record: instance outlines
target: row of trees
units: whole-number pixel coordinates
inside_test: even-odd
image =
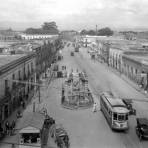
[[[98,31],[92,30],[85,30],[85,29],[80,32],[81,35],[92,35],[105,36],[112,36],[114,32],[108,27],[100,29]]]
[[[54,21],[52,22],[44,22],[44,23],[41,28],[27,28],[25,31],[25,33],[30,34],[58,34],[59,32],[58,28],[55,22]]]

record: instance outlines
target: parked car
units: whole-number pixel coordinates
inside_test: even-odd
[[[142,140],[144,138],[148,138],[148,119],[146,118],[138,118],[136,119],[137,121],[136,132],[140,140]]]
[[[126,106],[129,111],[129,115],[136,115],[136,111],[132,106],[132,100],[130,99],[122,99],[122,100]]]
[[[57,147],[65,148],[69,148],[70,144],[69,137],[66,131],[61,124],[56,125],[58,124],[56,124],[54,127],[54,130],[50,130],[53,131],[51,133],[51,137],[53,137],[53,138],[57,144],[59,146]]]

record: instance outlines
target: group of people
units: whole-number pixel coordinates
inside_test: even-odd
[[[12,135],[14,132],[15,124],[16,124],[14,120],[10,123],[7,121],[5,123],[5,130],[7,135]]]
[[[12,135],[14,132],[15,125],[15,121],[13,120],[11,124],[7,121],[6,120],[5,125],[3,129],[1,122],[0,125],[0,134],[3,135],[3,134]]]

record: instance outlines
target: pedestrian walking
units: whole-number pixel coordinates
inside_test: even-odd
[[[23,107],[23,101],[21,99],[21,107]]]
[[[7,136],[9,133],[9,122],[7,120],[5,123],[5,128]]]
[[[24,100],[22,104],[23,108],[24,110],[25,108],[25,102]]]
[[[15,124],[16,124],[14,120],[13,119],[11,126],[12,129],[11,134],[14,134]]]
[[[12,144],[12,148],[15,148],[15,144]]]
[[[93,106],[93,112],[96,112],[97,110],[97,106],[96,101]]]
[[[2,124],[0,122],[0,137],[2,137],[4,133],[4,131],[2,127]]]
[[[11,123],[9,126],[9,136],[13,135],[12,134],[12,132],[13,128]]]

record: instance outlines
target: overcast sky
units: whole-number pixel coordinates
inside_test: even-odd
[[[73,29],[80,30],[84,28],[88,29],[95,29],[95,26],[98,25],[98,28],[109,26],[110,27],[114,27],[118,28],[125,27],[148,27],[148,0],[1,0],[0,9],[0,27],[11,27],[15,29],[24,29],[28,27],[40,27],[43,22],[48,21],[55,21],[60,29]]]

